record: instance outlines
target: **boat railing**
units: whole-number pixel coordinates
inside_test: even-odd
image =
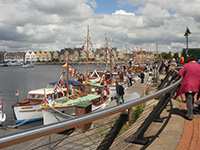
[[[170,75],[166,76],[167,78],[158,89],[158,90],[153,93],[140,98],[132,99],[129,100],[123,104],[107,108],[85,115],[73,118],[53,124],[38,127],[15,133],[0,137],[0,148],[3,148],[11,146],[22,147],[21,144],[28,149],[42,149],[45,147],[52,149],[56,148],[57,149],[62,148],[69,149],[107,149],[112,148],[111,146],[115,145],[118,149],[122,141],[120,143],[120,137],[123,137],[123,142],[125,141],[129,143],[137,143],[145,145],[148,141],[144,138],[144,134],[153,121],[161,119],[160,115],[163,111],[170,104],[171,106],[171,100],[173,97],[177,88],[180,84],[181,80],[175,72],[170,72]],[[130,121],[132,116],[131,111],[132,113],[133,108],[140,107],[138,106],[142,106],[143,111],[140,116],[134,124],[129,126],[129,132],[126,137],[121,136],[126,132],[127,125],[127,121]],[[154,100],[154,103],[150,102]],[[136,111],[139,109],[135,109]],[[131,129],[135,129],[134,131]]]

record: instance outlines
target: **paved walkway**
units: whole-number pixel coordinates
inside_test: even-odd
[[[152,144],[145,149],[150,150],[199,150],[200,148],[200,115],[197,114],[192,121],[188,121],[188,120],[184,118],[186,112],[184,107],[183,109],[184,104],[179,102],[174,101],[174,107],[172,112],[172,116],[169,121],[167,125],[158,137],[154,140]],[[154,135],[155,131],[159,128],[161,124],[159,123],[152,123],[152,124],[149,128],[145,134],[146,137]],[[122,149],[131,150],[138,150],[142,148],[141,145],[126,143],[123,147]],[[130,134],[128,130],[128,132],[124,134]],[[133,133],[132,130],[131,133]]]
[[[186,114],[185,108],[185,104],[181,103],[182,104],[179,103],[177,107],[178,108],[174,108],[174,111],[171,119],[166,127],[160,135],[147,149],[152,150],[199,150],[200,148],[200,117],[198,114],[193,117],[195,118],[191,121],[188,120],[184,118],[185,112]]]
[[[182,136],[178,145],[177,146],[177,150],[199,150],[200,148],[200,117],[199,115],[195,115],[193,120],[192,121],[186,120],[184,122],[183,131]],[[181,106],[184,107],[186,106]]]

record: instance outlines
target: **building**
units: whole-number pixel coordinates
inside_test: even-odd
[[[181,57],[182,55],[184,57],[184,61],[185,63],[188,62],[190,56],[192,56],[199,60],[200,58],[200,48],[188,48],[188,51],[186,51],[185,47],[182,51]]]
[[[64,62],[67,58],[68,57],[70,62],[78,62],[80,60],[81,48],[72,48],[74,49],[70,48],[64,48],[66,49],[62,49],[60,52],[59,59],[60,57],[60,62]]]
[[[37,57],[35,53],[36,52],[31,51],[27,51],[25,54],[25,62],[36,62],[37,61]]]
[[[0,63],[4,62],[4,56],[5,52],[4,51],[0,51]]]
[[[37,60],[37,61],[42,62],[47,62],[52,60],[52,57],[50,52],[48,51],[43,51],[39,50],[41,51],[36,51],[35,53]]]
[[[24,62],[25,60],[25,52],[6,52],[4,55],[4,61],[6,62],[10,61],[8,62]]]
[[[58,62],[59,60],[59,51],[50,51],[52,60],[54,62]]]
[[[142,64],[146,63],[151,62],[155,59],[154,54],[154,53],[149,51],[149,52],[146,51],[142,49],[141,49],[137,51],[133,51],[132,56],[132,57],[134,61],[134,63],[138,64]]]

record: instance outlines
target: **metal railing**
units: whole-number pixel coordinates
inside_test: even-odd
[[[68,120],[67,121],[63,121],[58,123],[44,126],[35,128],[34,129],[30,129],[12,134],[2,137],[0,137],[0,148],[2,148],[10,146],[38,138],[56,133],[59,133],[67,130],[68,129],[76,128],[78,126],[93,122],[94,121],[104,118],[111,115],[126,111],[128,109],[134,106],[141,104],[158,97],[162,95],[167,92],[169,92],[174,89],[178,87],[181,81],[181,79],[179,79],[179,80],[172,84],[154,93],[141,98],[132,99],[125,103],[121,105],[112,107],[111,108],[107,108],[103,110],[95,112]]]

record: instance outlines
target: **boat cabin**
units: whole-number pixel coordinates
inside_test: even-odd
[[[33,90],[28,92],[28,94],[27,98],[20,101],[15,105],[20,105],[20,106],[24,105],[28,105],[41,104],[45,99],[46,96],[47,100],[51,100],[66,96],[66,88],[61,89],[56,91],[55,93],[54,88],[44,88],[46,89],[42,88],[44,89],[39,89]]]

